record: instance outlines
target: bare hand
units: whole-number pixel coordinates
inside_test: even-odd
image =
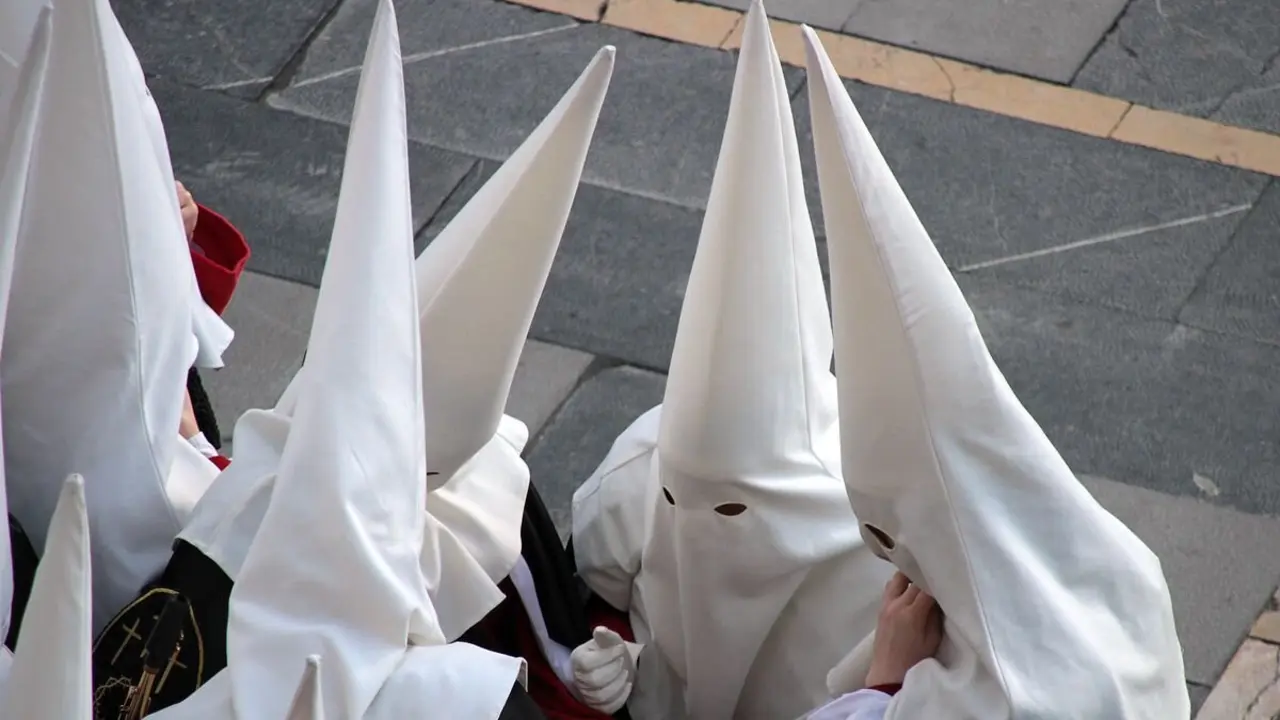
[[[198,207],[193,198],[181,182],[176,182],[176,187],[184,229],[187,239],[191,241],[198,219]]]
[[[908,671],[919,662],[934,656],[941,642],[943,622],[942,614],[932,597],[922,591],[899,572],[891,578],[885,589],[878,621],[871,665],[866,682],[868,686],[902,683]]]
[[[184,392],[184,406],[181,417],[179,431],[181,436],[185,439],[189,439],[196,436],[200,431],[192,403],[190,397],[189,392]]]

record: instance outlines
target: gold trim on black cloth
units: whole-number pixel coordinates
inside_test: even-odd
[[[131,689],[142,682],[145,665],[150,664],[156,672],[150,680],[149,712],[154,712],[183,701],[226,665],[226,632],[231,582],[222,569],[188,543],[177,541],[173,556],[162,575],[113,618],[96,640],[93,648],[94,700],[94,720],[117,720]],[[181,641],[161,651],[171,655],[162,663],[148,662],[146,647],[156,630],[162,611],[170,601],[179,598],[188,604],[180,633]]]

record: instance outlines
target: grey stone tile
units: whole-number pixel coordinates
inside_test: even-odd
[[[195,0],[113,0],[114,9],[148,73],[176,79],[191,85],[225,87],[226,91],[244,97],[256,97],[300,50],[311,32],[340,0],[220,0],[214,3]]]
[[[1280,418],[1274,410],[1280,403],[1280,348],[1162,321],[1146,320],[1127,313],[1074,303],[1052,296],[999,284],[991,278],[959,277],[993,355],[1015,392],[1077,472],[1099,475],[1177,495],[1203,496],[1209,486],[1214,502],[1257,513],[1280,513],[1280,489],[1274,481],[1280,474]]]
[[[1221,332],[1232,333],[1280,345],[1280,184],[1273,182],[1250,214],[1242,223],[1231,244],[1214,265],[1183,312],[1182,320],[1191,325]]]
[[[1136,533],[1161,560],[1171,594],[1189,682],[1210,687],[1217,679],[1280,579],[1280,555],[1273,551],[1280,541],[1280,518],[1245,514],[1194,498],[1174,497],[1101,478],[1085,477],[1080,478],[1097,500]],[[1193,705],[1202,702],[1208,688],[1191,686]]]
[[[839,31],[862,0],[771,0],[765,3],[766,12],[771,19],[784,20]],[[709,0],[709,4],[730,8],[745,12],[749,9],[752,0]]]
[[[1273,132],[1280,132],[1280,97],[1274,87],[1280,80],[1272,71],[1280,46],[1280,16],[1272,0],[1133,0],[1115,27],[1076,76],[1075,86],[1155,107],[1204,117],[1208,116]]]
[[[419,62],[424,55],[464,52],[476,44],[511,42],[528,34],[577,25],[574,19],[551,13],[545,13],[494,0],[402,0],[395,3],[402,55],[406,63]],[[357,72],[363,61],[378,0],[345,0],[333,17],[311,43],[305,57],[293,79],[293,85],[314,83],[319,77],[341,72]]]
[[[347,128],[286,113],[211,92],[202,92],[164,82],[153,83],[153,91],[164,118],[176,175],[201,203],[225,215],[245,233],[253,251],[249,267],[263,273],[318,285],[331,232],[346,148]],[[411,142],[409,154],[415,222],[424,225],[474,163],[475,159]]]
[[[604,44],[617,46],[616,71],[591,145],[584,180],[694,207],[704,206],[717,157],[735,71],[735,56],[728,52],[674,43],[601,25],[589,24],[566,30],[429,57],[405,66],[410,136],[433,145],[495,160],[505,159],[529,134]],[[289,89],[268,101],[275,106],[339,122],[348,121],[357,82],[354,74]],[[798,88],[802,81],[801,70],[786,68],[789,87]]]
[[[572,494],[604,458],[616,437],[641,414],[661,402],[665,381],[664,376],[629,367],[621,366],[600,372],[583,383],[570,397],[526,454],[533,482],[538,488],[562,536],[567,538],[570,528]]]
[[[216,371],[204,370],[200,373],[207,386],[224,437],[232,439],[235,421],[248,409],[272,407],[299,367],[306,348],[314,312],[317,290],[311,287],[246,271],[242,276],[234,298],[223,317],[235,332],[234,341],[224,356],[225,367]]]
[[[991,276],[1007,282],[1064,296],[1078,301],[1123,309],[1148,317],[1174,320],[1200,279],[1231,238],[1247,213],[1246,209],[1221,217],[1121,238],[1088,246],[973,270],[974,274]]]
[[[1280,134],[1280,65],[1273,60],[1271,67],[1260,79],[1234,92],[1225,99],[1211,117],[1215,120],[1229,124]]]
[[[528,425],[530,437],[535,437],[549,418],[574,389],[595,358],[589,354],[537,341],[531,340],[526,343],[519,361],[506,408],[507,413]]]
[[[701,224],[702,212],[583,183],[580,187],[531,330],[531,337],[648,368],[665,369],[669,361],[675,330]],[[495,163],[483,162],[481,171],[469,177],[425,230],[419,242],[434,236],[495,169]]]
[[[959,3],[948,0],[861,0],[844,27],[846,32],[1008,71],[1059,82],[1068,82],[1124,8],[1126,0],[969,0]]]
[[[919,97],[850,82],[846,83],[883,154],[949,265],[960,267],[1190,218],[1254,202],[1268,180],[1266,176],[1069,132]],[[807,90],[794,100],[807,192],[813,214],[821,215],[814,173]]]

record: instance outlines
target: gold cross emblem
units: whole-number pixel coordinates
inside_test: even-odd
[[[119,657],[128,645],[131,640],[135,640],[142,641],[142,637],[137,631],[138,627],[140,623],[138,619],[134,619],[132,626],[123,627],[125,636],[118,649],[114,655],[111,661],[113,665],[117,662]]]
[[[162,690],[173,668],[176,667],[180,669],[186,670],[187,666],[178,660],[178,655],[181,649],[181,644],[174,651],[169,659],[157,685],[153,695],[158,695]]]

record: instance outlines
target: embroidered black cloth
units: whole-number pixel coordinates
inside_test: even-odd
[[[150,711],[154,712],[182,701],[227,665],[226,632],[232,582],[219,566],[188,543],[178,539],[171,559],[159,578],[144,588],[137,598],[116,615],[97,638],[93,649],[94,705],[95,720],[116,720],[130,688],[140,682],[146,657],[146,646],[155,631],[161,612],[175,595],[188,602],[181,630],[181,641],[165,660],[153,683]]]

